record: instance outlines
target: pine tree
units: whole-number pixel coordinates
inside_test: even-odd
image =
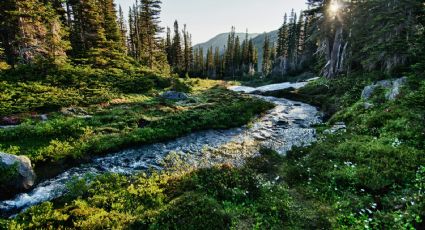
[[[227,44],[225,54],[225,60],[226,74],[233,76],[235,75],[235,65],[234,61],[235,53],[234,55],[235,47],[235,27],[233,27],[232,26],[231,31],[228,36]]]
[[[100,9],[99,15],[100,14],[102,18],[101,23],[102,28],[104,29],[105,37],[107,41],[113,43],[114,48],[121,49],[120,51],[122,51],[122,36],[120,33],[120,29],[118,24],[118,20],[117,16],[116,7],[113,0],[98,0],[97,7],[101,8]]]
[[[66,33],[56,9],[49,3],[45,3],[38,0],[7,0],[0,3],[1,14],[0,43],[4,50],[7,62],[13,67],[18,63],[27,64],[47,63],[52,64],[60,64],[64,62],[66,58],[66,50],[70,47],[65,39]]]
[[[242,53],[241,46],[240,40],[238,35],[235,40],[234,49],[234,68],[235,68],[234,72],[239,75],[240,74],[239,70],[240,71],[242,63],[241,60],[242,58],[241,51]]]
[[[120,4],[119,8],[119,12],[118,23],[120,35],[122,46],[123,47],[125,47],[125,52],[127,53],[128,50],[127,45],[127,30],[126,23],[124,17],[124,13]]]
[[[183,63],[183,54],[181,41],[181,37],[179,29],[179,26],[177,21],[175,21],[174,26],[174,35],[172,45],[172,50],[171,55],[172,53],[172,58],[173,62],[169,64],[175,69],[174,70],[178,72],[181,71]]]
[[[163,51],[160,47],[160,43],[161,39],[158,37],[159,33],[163,32],[163,28],[159,25],[160,23],[159,18],[161,10],[161,0],[141,0],[140,19],[140,24],[142,47],[142,64],[146,64],[152,68],[158,64],[156,59],[157,55],[163,56],[164,55]]]
[[[11,13],[17,11],[17,4],[16,0],[2,0],[0,3],[0,40],[1,44],[0,44],[3,49],[6,62],[13,67],[18,61],[16,57],[17,51],[16,43],[15,39],[19,32],[18,27],[19,19],[18,15]]]
[[[249,68],[249,75],[253,75],[257,70],[258,64],[258,51],[254,45],[253,41],[254,40],[250,39],[248,44],[249,62]]]
[[[221,68],[222,66],[221,61],[222,63],[220,56],[220,51],[219,47],[216,47],[215,49],[214,56],[214,60],[215,74],[213,75],[218,76],[220,76],[221,78],[222,74],[222,68]]]
[[[263,47],[263,56],[262,71],[264,76],[268,76],[270,74],[272,66],[271,54],[271,50],[269,37],[266,33],[265,38],[265,39]]]
[[[277,54],[282,57],[287,57],[288,53],[288,29],[287,18],[287,14],[285,13],[284,17],[284,21],[282,25],[279,29],[278,33],[278,37]]]
[[[205,76],[205,65],[204,56],[204,52],[203,48],[200,48],[199,51],[199,55],[198,53],[199,59],[199,72],[200,76]]]
[[[303,54],[305,49],[306,37],[306,31],[304,19],[303,12],[301,12],[297,26],[297,36],[298,34],[297,41],[297,56],[299,56]]]
[[[183,34],[184,42],[183,58],[184,60],[184,72],[188,74],[191,69],[191,67],[193,60],[192,56],[193,52],[192,44],[191,40],[191,36],[187,30],[187,28],[185,24],[184,26]]]
[[[290,59],[292,63],[295,57],[296,57],[298,41],[297,40],[298,37],[297,32],[297,14],[292,10],[289,22],[288,37],[288,43],[287,47],[288,52],[287,55],[289,59]]]
[[[140,3],[136,0],[136,2],[130,10],[129,13],[129,44],[131,56],[140,63],[148,66],[151,68],[167,69],[163,67],[167,64],[167,56],[165,52],[165,48],[166,44],[162,44],[163,40],[159,35],[163,30],[160,24],[159,16],[161,11],[161,0],[141,0]]]
[[[206,59],[206,68],[207,76],[211,76],[215,77],[214,74],[215,71],[214,62],[213,48],[212,46],[208,49]]]
[[[102,16],[100,11],[100,7],[97,5],[97,1],[93,0],[88,0],[84,1],[78,0],[69,0],[71,19],[72,17],[71,31],[72,57],[77,58],[86,58],[90,56],[89,53],[95,50],[101,49],[104,44],[106,44],[105,30],[102,26]]]
[[[247,30],[245,37],[245,38],[242,44],[242,65],[246,67],[247,66],[249,65],[249,45],[248,32]]]
[[[172,52],[172,45],[171,34],[171,30],[168,26],[166,30],[167,31],[166,33],[165,50],[166,54],[167,52],[167,60],[170,65],[172,65],[172,63],[174,63]]]
[[[128,38],[129,55],[135,59],[135,60],[139,60],[138,49],[138,38],[136,26],[136,18],[134,8],[135,10],[135,6],[129,8],[129,14],[128,18],[129,26],[129,40]]]

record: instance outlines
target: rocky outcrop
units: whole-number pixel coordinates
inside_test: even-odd
[[[28,190],[34,185],[36,177],[29,158],[24,156],[18,156],[0,152],[0,163],[4,168],[12,170],[16,170],[16,173],[12,173],[10,178],[2,178],[4,183],[0,185],[0,190],[8,192],[12,192]]]
[[[391,101],[396,100],[400,93],[401,88],[403,87],[407,80],[407,77],[403,77],[401,78],[390,80],[385,80],[379,81],[374,84],[365,87],[363,91],[362,90],[361,98],[366,101],[364,104],[364,108],[366,109],[370,109],[374,107],[374,104],[369,101],[376,92],[377,88],[383,88],[385,91],[385,99]]]
[[[182,100],[186,100],[190,97],[185,93],[173,91],[168,91],[164,93],[161,96],[162,98],[170,100],[178,100],[176,101]]]
[[[398,96],[400,94],[400,90],[402,86],[406,83],[407,79],[408,78],[404,77],[402,78],[391,80],[385,80],[379,81],[372,85],[366,86],[362,92],[361,97],[363,99],[367,100],[371,98],[375,92],[377,88],[383,88],[388,92],[384,95],[387,100],[395,100]]]

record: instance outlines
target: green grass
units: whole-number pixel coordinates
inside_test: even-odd
[[[306,201],[314,203],[326,211],[326,221],[332,229],[420,229],[424,227],[425,211],[424,195],[425,143],[425,112],[424,108],[425,80],[410,78],[410,84],[404,88],[399,99],[388,103],[384,98],[384,92],[380,92],[373,98],[375,106],[371,109],[365,109],[362,101],[347,100],[344,95],[357,94],[358,90],[348,90],[344,93],[338,93],[328,99],[333,102],[337,100],[342,109],[329,119],[329,125],[342,120],[349,126],[347,132],[323,136],[320,141],[309,147],[294,150],[288,154],[282,167],[282,176],[288,183]],[[310,99],[314,99],[315,92],[320,101],[324,92],[310,91]],[[310,89],[324,84],[320,82],[306,88]],[[320,209],[316,209],[316,215],[320,214]]]
[[[154,95],[124,95],[105,104],[81,108],[93,117],[87,118],[80,118],[72,116],[67,116],[57,112],[50,114],[50,120],[46,122],[28,120],[16,128],[4,129],[0,130],[0,141],[2,150],[14,147],[19,150],[14,154],[21,154],[29,156],[36,164],[40,162],[56,162],[67,158],[78,159],[117,150],[125,147],[150,143],[172,139],[196,131],[207,129],[222,129],[239,126],[247,123],[258,114],[270,109],[271,105],[256,99],[233,93],[217,85],[221,83],[211,81],[200,84],[200,79],[189,83],[194,85],[193,98],[186,104],[180,104],[176,102],[164,100]]]
[[[77,180],[68,186],[79,193],[72,193],[53,204],[48,202],[30,209],[13,220],[4,223],[4,227],[31,228],[75,228],[90,229],[113,228],[138,229],[211,229],[279,229],[283,227],[291,228],[295,226],[308,225],[310,220],[304,218],[303,211],[294,201],[286,184],[275,176],[278,164],[282,161],[281,157],[270,151],[263,151],[262,156],[254,158],[248,161],[247,166],[240,168],[236,168],[226,165],[205,169],[178,171],[174,168],[171,172],[154,173],[149,176],[141,175],[130,178],[116,175],[106,175],[98,177],[87,185]]]
[[[335,122],[343,121],[348,125],[347,132],[326,135],[320,134],[318,142],[309,147],[294,149],[285,157],[263,149],[261,156],[248,160],[245,166],[237,169],[228,164],[205,169],[174,168],[149,175],[140,175],[129,178],[116,175],[105,175],[94,179],[88,185],[83,181],[75,181],[69,184],[70,194],[52,203],[47,203],[31,208],[14,219],[2,222],[4,227],[31,228],[81,228],[85,229],[102,228],[146,229],[303,229],[420,229],[424,227],[425,211],[425,134],[425,80],[410,76],[409,82],[398,99],[392,102],[385,101],[383,92],[377,93],[373,98],[375,106],[367,111],[359,97],[362,86],[380,77],[373,76],[360,81],[354,77],[350,80],[323,80],[313,83],[301,91],[309,94],[304,98],[322,104],[336,104],[332,117],[317,130],[327,129]],[[217,89],[209,89],[209,96],[198,95],[203,104],[218,103],[221,91]],[[180,122],[184,122],[191,110],[186,110],[177,115]],[[150,125],[168,124],[171,120],[158,119]],[[217,112],[226,114],[224,107]],[[235,111],[235,106],[227,111]]]

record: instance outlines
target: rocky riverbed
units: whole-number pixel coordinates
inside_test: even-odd
[[[96,175],[109,172],[130,175],[152,168],[161,170],[163,159],[172,153],[180,156],[188,164],[198,167],[206,167],[212,164],[229,162],[238,165],[242,164],[247,157],[255,155],[261,147],[271,148],[284,155],[291,147],[308,145],[316,140],[316,131],[312,126],[321,122],[321,118],[316,108],[307,104],[271,97],[252,95],[273,103],[277,106],[251,124],[238,128],[226,130],[212,130],[194,133],[168,142],[148,145],[138,148],[124,150],[92,161],[92,162],[66,171],[54,178],[40,183],[30,192],[17,195],[14,199],[0,202],[0,213],[5,214],[13,214],[23,209],[61,196],[66,193],[66,184],[74,178],[81,178],[87,174]],[[299,87],[300,83],[293,85],[287,82],[284,86]],[[239,91],[237,87],[230,90]],[[275,90],[274,86],[268,88]]]

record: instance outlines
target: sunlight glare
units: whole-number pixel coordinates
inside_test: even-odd
[[[335,14],[337,14],[341,7],[341,6],[338,1],[332,1],[332,2],[329,7],[329,9],[330,13]]]

